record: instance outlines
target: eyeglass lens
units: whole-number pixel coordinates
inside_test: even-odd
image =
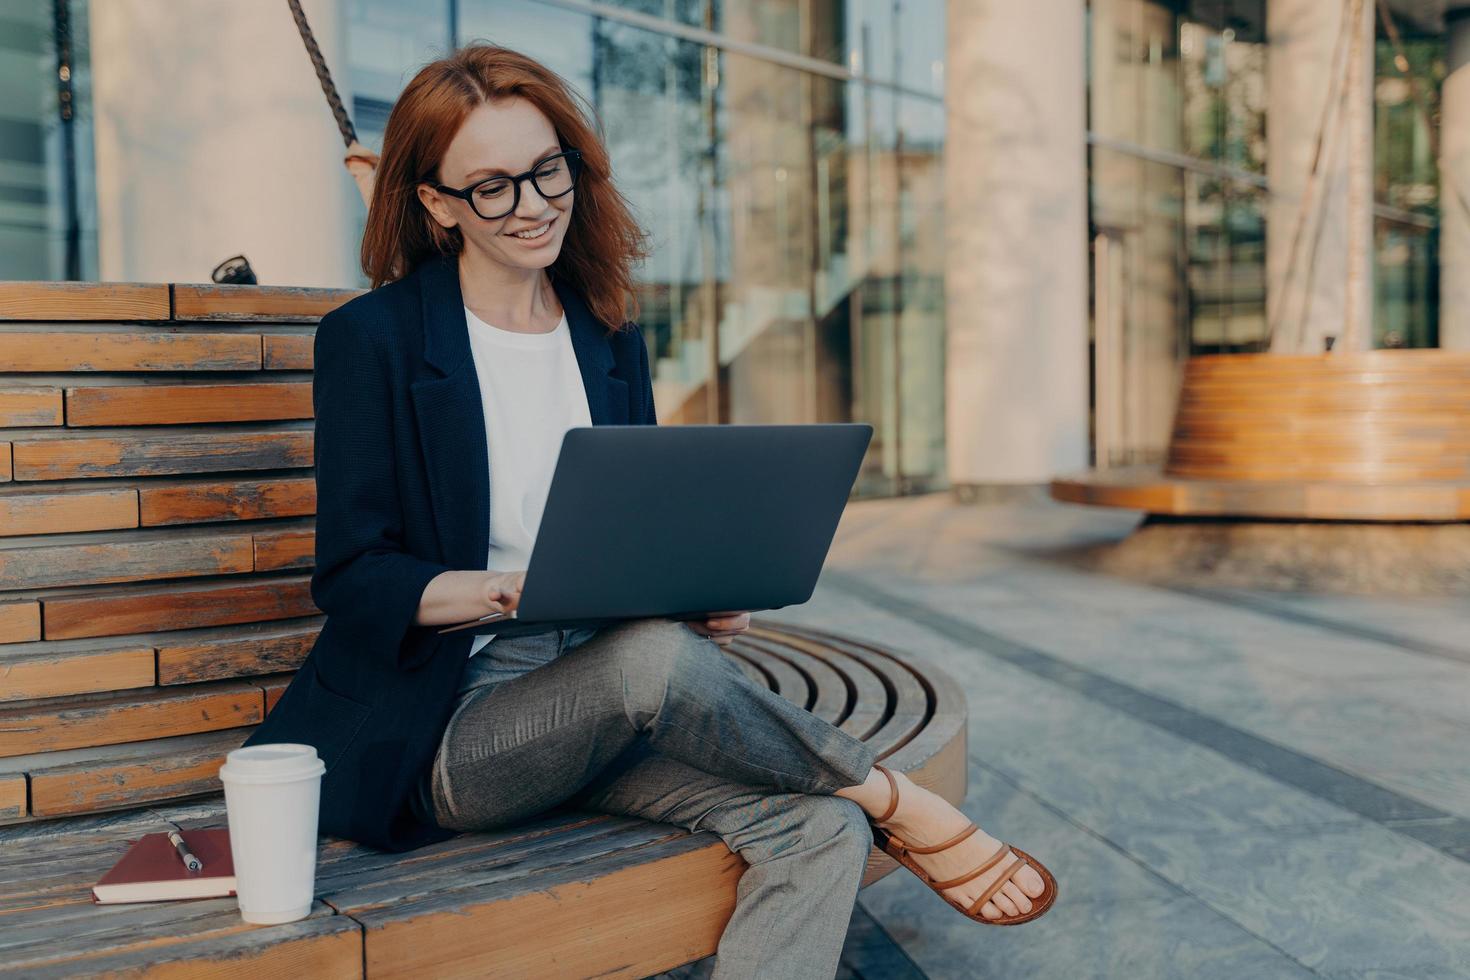
[[[477,185],[471,193],[471,203],[477,213],[486,218],[502,217],[512,212],[516,205],[517,194],[509,177],[496,177]],[[574,167],[565,156],[547,160],[532,173],[531,179],[540,195],[545,198],[558,197],[570,190],[575,178]]]

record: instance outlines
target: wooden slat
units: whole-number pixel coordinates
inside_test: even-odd
[[[54,491],[38,492],[7,492],[0,495],[0,536],[13,536],[132,528],[138,526],[138,494],[136,490],[119,488],[96,490],[66,488]]]
[[[320,633],[322,619],[307,625],[288,627],[260,624],[234,628],[231,635],[215,635],[226,631],[209,631],[210,636],[200,637],[191,642],[157,642],[157,684],[169,685],[254,676],[299,668]]]
[[[30,652],[32,647],[48,646],[40,643],[21,646],[14,652],[6,650],[0,658],[0,702],[56,697],[87,693],[113,691],[153,686],[155,682],[155,654],[152,646],[135,644],[101,649],[42,652]]]
[[[47,640],[116,635],[283,619],[318,614],[310,595],[309,576],[279,579],[251,578],[242,582],[211,586],[134,589],[45,598],[43,608],[43,634]]]
[[[313,431],[309,429],[247,430],[221,430],[191,433],[134,433],[92,437],[56,437],[28,439],[14,442],[15,480],[43,480],[214,472],[225,470],[306,467],[312,466]]]
[[[1387,521],[1427,521],[1450,522],[1470,520],[1470,483],[1379,485],[1304,481],[1186,480],[1164,476],[1158,466],[1105,470],[1059,477],[1051,483],[1051,496],[1061,501],[1184,516],[1227,516],[1311,520]]]
[[[144,527],[233,520],[251,520],[314,515],[316,507],[315,480],[309,476],[297,478],[229,479],[172,484],[149,482],[138,487],[140,522]]]
[[[261,679],[257,682],[263,691],[265,710],[267,714],[272,710],[281,697],[288,686],[293,675],[287,675]]]
[[[67,388],[66,393],[66,424],[72,427],[234,422],[312,418],[311,382],[282,382],[278,383],[201,385],[197,384],[175,385],[137,384]]]
[[[488,962],[505,975],[531,980],[583,976],[638,979],[712,953],[734,907],[734,885],[745,868],[743,860],[708,835],[697,835],[660,849],[657,858],[634,851],[538,872],[538,888],[501,899],[493,891],[481,902],[473,893],[456,896],[438,894],[352,914],[364,926],[367,973],[374,977],[481,978]],[[576,936],[576,942],[556,944],[556,956],[547,956],[548,935]]]
[[[738,645],[762,650],[772,657],[778,657],[790,663],[806,677],[810,688],[815,692],[815,701],[808,708],[812,713],[833,725],[840,726],[851,710],[846,687],[838,673],[824,661],[788,645],[764,644],[746,634],[736,641]]]
[[[0,767],[26,772],[30,785],[30,817],[37,819],[82,814],[220,791],[218,771],[229,751],[239,747],[255,728],[249,726],[222,730],[0,760]]]
[[[262,333],[262,366],[263,370],[312,370],[314,366],[314,335]]]
[[[254,570],[253,535],[239,532],[144,537],[140,535],[111,535],[109,540],[27,546],[7,546],[0,541],[0,588],[9,590],[113,583],[246,572]]]
[[[0,482],[10,482],[13,478],[12,445],[8,442],[0,442]]]
[[[263,697],[260,687],[236,682],[124,693],[115,695],[58,699],[0,707],[0,756],[14,756],[111,744],[258,724],[263,716]]]
[[[32,600],[0,603],[0,643],[15,643],[39,640],[41,636],[41,616],[40,603]]]
[[[744,647],[741,652],[762,668],[774,680],[774,689],[788,700],[805,709],[809,707],[812,699],[812,693],[805,678],[788,663],[770,655],[762,649],[753,647]]]
[[[851,712],[839,727],[850,735],[866,740],[881,728],[888,708],[888,696],[880,677],[865,664],[825,644],[814,642],[794,634],[782,627],[780,632],[756,626],[753,621],[750,634],[755,638],[796,649],[822,660],[841,675],[854,692],[854,701]]]
[[[0,282],[0,320],[73,321],[161,320],[170,315],[169,292],[167,284],[23,282]]]
[[[25,815],[27,808],[27,782],[24,773],[13,773],[11,774],[0,774],[0,823],[5,823],[19,818]],[[0,918],[0,929],[3,929],[3,918]]]
[[[0,362],[11,372],[174,371],[260,370],[261,346],[259,334],[215,333],[39,331],[0,330]]]
[[[314,566],[315,535],[313,529],[296,530],[292,529],[254,534],[255,560],[255,570],[263,572],[301,568],[310,569]]]
[[[336,307],[361,294],[363,290],[275,286],[261,286],[218,284],[181,284],[174,284],[174,319],[182,321],[314,321]]]
[[[58,426],[64,423],[62,395],[61,388],[37,386],[32,387],[0,389],[0,427],[49,426]]]

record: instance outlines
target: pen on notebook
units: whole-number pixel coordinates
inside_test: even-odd
[[[169,831],[168,837],[175,847],[187,868],[191,871],[201,870],[203,866],[201,861],[193,854],[189,850],[180,834],[175,831]]]

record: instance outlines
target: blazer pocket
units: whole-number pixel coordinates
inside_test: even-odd
[[[327,770],[324,779],[331,777],[335,765],[365,723],[372,710],[369,706],[326,688],[314,668],[310,672],[306,689],[307,726],[313,737],[307,740],[315,747]]]

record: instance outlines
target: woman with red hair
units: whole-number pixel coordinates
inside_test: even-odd
[[[878,764],[867,745],[749,679],[719,649],[749,625],[748,612],[717,612],[692,625],[656,617],[599,628],[493,638],[435,628],[515,608],[563,433],[578,425],[656,424],[647,348],[637,324],[625,316],[645,238],[612,180],[606,149],[568,85],[544,65],[506,48],[473,44],[418,71],[391,111],[362,247],[362,266],[375,287],[322,318],[315,340],[317,532],[311,595],[328,617],[307,661],[251,741],[313,743],[327,765],[320,810],[323,831],[391,850],[406,850],[465,831],[505,827],[559,805],[637,816],[718,834],[749,863],[717,952],[716,977],[833,977],[862,873],[875,837],[954,906],[978,921],[1010,925],[1042,914],[1056,893],[1049,874],[982,831],[942,798]]]

